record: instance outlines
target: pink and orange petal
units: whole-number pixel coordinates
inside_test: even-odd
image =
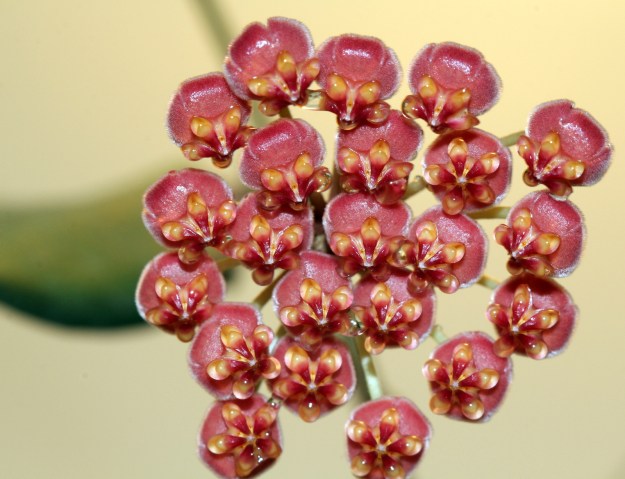
[[[200,432],[199,443],[199,455],[203,462],[220,477],[228,479],[236,479],[255,476],[263,472],[281,455],[283,443],[277,419],[277,408],[257,394],[243,401],[217,401],[209,411]]]
[[[488,420],[497,409],[503,399],[511,378],[512,364],[509,359],[498,357],[493,350],[494,341],[485,334],[478,332],[466,332],[446,341],[435,349],[423,368],[423,374],[430,384],[432,395],[429,408],[436,414],[444,414],[456,419],[484,422]]]
[[[351,355],[345,345],[338,340],[326,339],[313,351],[308,352],[299,345],[293,338],[285,337],[278,342],[274,354],[282,366],[281,373],[277,378],[270,380],[269,384],[274,395],[284,400],[284,405],[296,413],[306,422],[312,422],[348,401],[353,394],[356,384],[356,377]]]
[[[401,397],[383,397],[363,404],[353,411],[346,425],[347,446],[352,472],[356,476],[371,479],[403,479],[409,476],[430,444],[431,426],[419,409],[408,399]]]

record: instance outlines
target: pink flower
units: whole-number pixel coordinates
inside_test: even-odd
[[[348,192],[372,192],[380,203],[389,204],[396,202],[401,198],[406,190],[407,178],[413,167],[411,163],[422,143],[423,133],[420,127],[397,111],[392,109],[386,122],[376,126],[364,124],[354,130],[339,130],[337,149],[337,165],[341,172],[341,187]]]
[[[388,260],[402,241],[410,219],[410,209],[402,202],[391,205],[381,205],[371,195],[357,194],[340,194],[332,199],[326,208],[323,219],[324,230],[330,246],[333,252],[342,259],[342,268],[345,275],[350,276],[362,270],[369,270],[375,278],[381,281],[385,280],[391,272]]]
[[[485,61],[481,53],[472,48],[450,42],[436,44],[428,44],[417,54],[411,66],[408,77],[411,90],[414,94],[404,99],[403,110],[406,115],[412,118],[420,118],[426,121],[436,133],[441,133],[448,129],[465,130],[480,123],[476,117],[491,108],[498,99],[501,81],[492,65]]]
[[[294,209],[301,209],[306,206],[308,198],[312,193],[325,191],[331,184],[331,174],[328,169],[322,166],[325,149],[323,142],[318,132],[304,120],[280,119],[257,131],[251,138],[242,158],[240,166],[240,177],[243,183],[254,190],[263,190],[259,195],[259,205],[267,210],[276,210],[286,203]]]
[[[315,351],[308,352],[298,345],[294,339],[287,336],[281,339],[276,348],[274,353],[282,365],[280,376],[270,381],[270,386],[274,395],[284,400],[284,405],[298,414],[305,422],[312,422],[348,401],[353,394],[356,384],[356,376],[350,353],[345,344],[333,339],[325,339]]]
[[[232,191],[225,181],[220,177],[202,170],[192,169],[184,169],[177,171],[170,171],[147,190],[144,196],[143,220],[146,227],[157,241],[167,247],[179,248],[179,257],[184,262],[191,263],[201,257],[202,252],[206,246],[220,247],[225,238],[226,226],[233,222],[236,216],[236,206],[232,199]]]
[[[187,342],[194,338],[196,328],[211,316],[214,305],[222,301],[225,293],[225,282],[215,262],[209,256],[203,256],[192,265],[181,263],[175,253],[161,253],[148,263],[142,273],[137,286],[136,295],[136,303],[139,314],[148,322],[167,332],[175,334],[182,341]]]
[[[530,116],[526,132],[527,136],[521,136],[517,144],[519,154],[526,161],[528,168],[524,175],[524,181],[531,186],[543,184],[556,196],[565,197],[572,193],[572,186],[581,186],[592,185],[601,179],[609,166],[613,148],[603,127],[589,114],[583,110],[574,108],[574,103],[568,100],[556,100],[539,105]]]
[[[525,270],[539,276],[563,277],[571,274],[579,262],[585,238],[585,230],[581,212],[569,201],[557,200],[545,191],[531,193],[523,198],[513,207],[508,215],[507,224],[502,224],[495,229],[495,240],[511,254],[506,267],[511,274],[518,274]]]
[[[336,272],[339,265],[336,257],[315,251],[304,251],[298,268],[287,273],[276,286],[273,292],[274,311],[289,332],[298,339],[306,349],[315,349],[324,338],[336,333],[347,334],[350,328],[348,310],[352,302],[352,294],[350,282]]]
[[[199,330],[189,350],[189,366],[194,377],[210,393],[219,399],[248,399],[253,393],[260,380],[276,378],[280,371],[280,363],[269,354],[269,348],[274,337],[273,331],[262,323],[261,316],[258,310],[250,304],[242,303],[221,303],[214,307],[210,319]]]
[[[565,347],[573,331],[577,314],[577,309],[568,293],[554,281],[529,274],[522,274],[508,279],[495,290],[486,314],[487,318],[495,325],[499,337],[494,345],[494,352],[502,357],[508,357],[515,351],[535,359],[541,359],[559,354]]]
[[[226,167],[232,162],[232,153],[237,149],[245,146],[253,128],[244,125],[248,120],[250,113],[250,106],[233,94],[221,73],[209,73],[209,74],[190,79],[181,84],[171,101],[167,121],[170,136],[176,145],[180,146],[185,156],[191,160],[198,160],[202,158],[212,158],[214,165],[220,167]]]
[[[414,469],[429,445],[431,426],[425,417],[413,402],[403,397],[383,397],[373,401],[366,402],[353,411],[346,425],[347,444],[352,473],[356,476],[371,479],[403,479],[409,476]]]
[[[209,411],[200,431],[199,446],[199,455],[203,462],[220,477],[226,479],[236,479],[255,476],[265,471],[282,453],[282,439],[277,419],[278,410],[261,396],[257,394],[244,401],[236,401],[216,402]]]
[[[433,323],[435,303],[435,296],[432,289],[427,289],[417,295],[413,295],[409,290],[409,274],[401,272],[395,272],[384,282],[378,282],[370,277],[365,278],[358,283],[354,292],[354,302],[351,309],[361,325],[360,331],[366,338],[364,344],[365,349],[372,354],[380,354],[388,347],[401,347],[407,350],[415,349],[429,334]]]
[[[452,215],[465,211],[470,211],[499,203],[507,192],[511,181],[512,159],[510,151],[494,136],[477,129],[472,129],[462,132],[450,132],[437,138],[426,152],[423,162],[425,180],[438,198],[445,213]]]
[[[248,195],[240,202],[236,221],[227,229],[232,239],[225,247],[225,251],[228,256],[241,261],[249,268],[253,270],[253,279],[258,284],[265,285],[271,282],[276,268],[288,270],[296,268],[299,263],[299,252],[310,248],[312,241],[313,220],[311,210],[307,208],[300,211],[280,211],[270,216],[264,216],[258,209],[255,195]]]
[[[234,91],[240,98],[261,100],[260,111],[267,115],[275,115],[284,107],[290,104],[304,104],[307,100],[307,88],[317,76],[319,72],[319,61],[313,57],[314,48],[309,30],[299,21],[286,18],[274,17],[268,19],[267,26],[255,22],[249,25],[230,45],[224,67],[226,78]]]
[[[412,292],[419,293],[431,286],[436,286],[445,293],[453,293],[460,287],[467,287],[479,279],[485,266],[487,247],[486,237],[482,229],[474,220],[462,214],[452,216],[444,213],[440,207],[433,207],[426,211],[413,222],[407,235],[408,240],[399,247],[393,257],[393,264],[405,268],[412,268],[410,283]]]
[[[376,124],[383,123],[389,115],[390,106],[382,100],[389,98],[398,88],[401,74],[400,66],[395,53],[377,38],[350,34],[345,34],[329,38],[318,48],[317,53],[320,63],[320,72],[317,80],[323,89],[320,109],[336,113],[339,126],[343,129],[351,129],[365,122]]]
[[[511,378],[512,366],[510,360],[499,357],[493,351],[493,341],[485,334],[478,332],[467,332],[459,335],[438,346],[432,353],[423,368],[423,374],[430,383],[433,394],[430,403],[430,409],[436,414],[445,414],[456,419],[465,419],[482,422],[488,420],[502,401]]]

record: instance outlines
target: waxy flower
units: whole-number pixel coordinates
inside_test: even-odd
[[[408,273],[396,271],[384,282],[378,282],[370,277],[361,280],[355,288],[352,310],[356,318],[361,325],[359,332],[365,336],[364,348],[372,354],[380,354],[385,348],[398,346],[408,350],[414,349],[429,335],[433,322],[435,302],[435,296],[432,289],[425,289],[421,294],[415,295],[411,294]]]
[[[403,479],[409,476],[428,447],[431,434],[431,425],[414,403],[403,397],[383,397],[376,400],[365,403],[353,411],[346,425],[347,444],[352,473],[356,476],[371,479]]]
[[[577,309],[568,293],[554,281],[529,274],[523,274],[509,278],[493,292],[491,303],[486,312],[486,316],[495,326],[499,337],[494,344],[494,352],[502,357],[508,357],[514,352],[518,352],[534,359],[541,359],[554,356],[564,349],[573,331],[577,314]]]
[[[265,285],[271,282],[276,268],[288,270],[294,269],[299,263],[299,252],[310,247],[312,240],[312,227],[313,219],[310,209],[305,209],[301,211],[281,211],[269,217],[264,216],[258,209],[255,195],[248,195],[241,202],[238,209],[237,218],[228,231],[233,239],[224,247],[227,255],[242,262],[253,271],[252,277],[257,284]]]
[[[315,351],[308,352],[298,345],[296,341],[289,337],[284,337],[277,345],[274,354],[282,364],[282,369],[279,377],[270,381],[270,386],[274,395],[284,400],[284,405],[298,414],[305,422],[312,422],[349,400],[354,391],[356,383],[355,371],[349,351],[343,343],[333,339],[325,339]]]
[[[495,229],[495,238],[511,255],[506,267],[511,274],[519,274],[524,270],[539,276],[565,277],[572,273],[579,261],[585,237],[585,230],[582,216],[578,209],[569,201],[557,200],[545,191],[531,193],[523,198],[513,207],[508,215],[507,224],[502,224]]]
[[[280,119],[257,131],[251,138],[242,158],[240,166],[240,178],[243,183],[254,190],[263,190],[258,196],[260,206],[267,210],[275,210],[286,204],[290,205],[293,209],[302,210],[307,204],[308,197],[313,193],[325,191],[331,184],[331,174],[327,168],[322,166],[324,151],[324,144],[318,132],[304,120]]]
[[[233,94],[222,73],[210,73],[206,75],[190,79],[181,84],[171,101],[167,122],[170,136],[176,145],[180,146],[184,155],[190,160],[198,160],[202,158],[212,158],[214,165],[220,167],[226,167],[232,162],[232,153],[245,145],[254,128],[245,125],[251,112],[249,105]]]
[[[511,152],[496,137],[477,129],[472,129],[462,132],[453,132],[440,136],[427,150],[423,161],[424,177],[430,188],[439,199],[445,213],[452,215],[465,211],[470,211],[499,203],[507,192],[511,179]]]
[[[258,383],[263,379],[272,379],[278,376],[281,364],[268,352],[274,337],[273,331],[267,326],[263,324],[258,309],[247,303],[222,303],[215,306],[210,319],[199,330],[189,352],[189,366],[196,380],[218,399],[247,399],[253,394]]]
[[[386,205],[399,201],[406,190],[408,176],[413,167],[411,163],[421,145],[423,133],[420,127],[394,109],[389,115],[388,120],[381,125],[374,126],[365,124],[353,130],[340,130],[338,135],[337,150],[337,165],[341,173],[341,187],[347,192],[365,192],[374,194],[377,201]]]
[[[223,179],[211,173],[201,170],[189,168],[168,173],[149,188],[144,195],[144,208],[142,216],[146,227],[157,241],[167,247],[177,248],[181,261],[191,263],[199,259],[206,246],[220,247],[225,240],[227,227],[236,218],[236,206],[232,198],[232,191]]]
[[[498,99],[501,83],[500,79],[492,65],[485,60],[480,52],[469,47],[450,42],[436,44],[428,44],[419,52],[413,61],[408,76],[410,88],[413,94],[405,98],[402,109],[404,113],[411,118],[420,118],[426,121],[435,132],[441,133],[448,129],[465,130],[480,123],[476,117],[491,108]]]
[[[321,66],[317,82],[322,86],[322,95],[319,108],[336,114],[340,129],[352,129],[363,123],[380,124],[386,120],[390,111],[390,106],[382,100],[389,98],[398,88],[401,74],[400,66],[395,53],[377,38],[352,34],[345,34],[329,38],[316,51]]]
[[[433,394],[430,403],[430,409],[436,414],[445,414],[457,419],[468,419],[472,421],[486,421],[496,410],[503,398],[511,377],[512,365],[509,359],[500,358],[493,351],[493,341],[485,334],[478,332],[461,333],[437,347],[423,367],[423,374],[430,383]]]
[[[339,194],[327,205],[323,219],[323,225],[331,250],[342,259],[342,268],[345,275],[350,276],[362,270],[369,270],[375,279],[383,281],[391,274],[391,267],[388,260],[402,241],[410,219],[410,211],[404,203],[397,203],[393,205],[381,205],[371,195],[357,194]]]
[[[263,472],[279,457],[282,451],[282,439],[277,420],[278,409],[271,403],[267,402],[262,396],[257,394],[246,400],[234,402],[216,402],[210,410],[201,429],[199,441],[199,454],[204,463],[220,477],[227,479],[236,479],[254,476]]]
[[[347,334],[351,328],[348,312],[353,297],[350,282],[336,272],[339,266],[336,257],[315,251],[306,251],[301,253],[300,265],[297,269],[290,271],[279,281],[273,292],[274,311],[289,332],[307,349],[313,349],[319,345],[323,339],[336,333]]]
[[[250,24],[230,45],[224,66],[226,77],[233,90],[240,98],[260,100],[259,110],[266,115],[275,115],[283,108],[291,104],[300,105],[306,103],[308,98],[307,89],[319,72],[319,61],[313,57],[314,49],[310,33],[306,26],[297,20],[279,17],[268,18],[267,26],[257,23]]]
[[[163,253],[156,256],[144,269],[139,280],[136,292],[136,303],[139,314],[147,321],[165,331],[174,334],[184,343],[193,339],[197,326],[206,321],[212,314],[214,305],[222,301],[225,293],[225,282],[215,262],[209,256],[204,256],[192,265],[181,263],[175,253]]]
[[[474,220],[463,214],[453,216],[444,213],[440,207],[433,207],[414,220],[407,235],[408,240],[403,242],[393,255],[393,264],[405,268],[412,269],[410,280],[412,291],[417,294],[430,286],[435,286],[445,293],[453,293],[460,287],[466,287],[479,279],[485,266],[487,245],[486,237],[482,229]]]
[[[603,127],[587,112],[574,107],[574,103],[568,100],[556,100],[539,105],[530,116],[525,136],[521,136],[517,143],[519,155],[526,161],[528,167],[523,178],[528,185],[544,184],[555,196],[565,197],[572,193],[572,186],[581,186],[592,185],[601,179],[609,166],[613,148]]]

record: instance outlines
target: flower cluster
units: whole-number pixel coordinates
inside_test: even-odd
[[[148,322],[190,344],[189,366],[196,380],[217,400],[205,419],[200,438],[200,457],[218,476],[230,479],[257,475],[279,457],[285,444],[277,420],[283,407],[312,423],[348,401],[357,387],[367,388],[371,399],[354,411],[345,429],[352,474],[369,478],[406,478],[429,446],[431,428],[424,414],[407,398],[386,396],[376,387],[372,357],[390,348],[416,349],[429,335],[439,343],[422,370],[431,387],[430,411],[463,421],[484,423],[500,406],[511,378],[513,352],[537,360],[561,353],[571,335],[578,313],[568,293],[554,279],[572,274],[580,258],[585,232],[581,211],[568,199],[574,187],[596,183],[607,170],[612,149],[604,130],[589,114],[563,99],[539,105],[530,115],[527,130],[508,143],[478,128],[479,116],[496,104],[502,84],[493,66],[477,50],[454,43],[429,44],[416,54],[407,74],[411,92],[395,110],[388,101],[400,86],[401,74],[397,55],[379,39],[351,34],[335,36],[315,47],[308,29],[298,21],[278,17],[250,25],[231,43],[222,73],[211,73],[185,81],[173,97],[168,116],[169,135],[189,161],[210,158],[217,168],[235,163],[248,194],[238,199],[220,175],[192,168],[169,172],[145,193],[143,217],[147,229],[169,252],[160,254],[146,266],[135,295],[139,312]],[[436,295],[452,293],[476,283],[496,286],[484,319],[493,323],[495,339],[482,332],[469,331],[447,340],[435,318]],[[326,162],[324,140],[309,123],[291,117],[291,106],[330,111],[337,118],[336,158]],[[484,274],[489,237],[475,219],[505,217],[492,238],[507,250],[509,278],[499,284]],[[266,288],[250,303],[226,303],[223,270],[239,265],[250,269],[253,280]],[[522,178],[529,186],[545,185],[509,208],[498,206],[508,191],[512,176],[512,144],[528,167]],[[441,203],[415,216],[405,200],[426,187]],[[438,136],[423,154],[421,173],[411,178],[423,139],[422,121]],[[247,124],[254,104],[267,117],[279,116],[258,129]],[[259,310],[270,299],[280,326],[274,332]],[[267,399],[256,391],[262,382],[272,396]],[[358,370],[367,380],[356,384]]]

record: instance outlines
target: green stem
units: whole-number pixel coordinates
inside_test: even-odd
[[[219,270],[222,273],[237,266],[241,264],[239,260],[229,257],[224,257],[216,262]]]
[[[441,344],[447,340],[448,339],[444,332],[442,328],[439,324],[436,324],[432,329],[430,336],[437,344]]]
[[[479,210],[468,213],[469,216],[474,219],[506,219],[508,215],[511,208],[506,206],[498,206],[482,210]]]
[[[492,290],[496,288],[500,283],[501,282],[485,274],[478,279],[477,284],[479,284],[483,286]]]
[[[288,106],[286,106],[279,111],[279,117],[282,118],[286,118],[290,119],[293,118],[290,110]]]
[[[510,147],[514,146],[517,142],[520,136],[524,135],[526,133],[523,131],[518,131],[516,132],[500,138],[500,140],[506,147]]]
[[[279,280],[283,277],[287,270],[283,270],[272,282],[272,283],[266,286],[251,302],[253,304],[257,306],[259,310],[263,308],[266,303],[270,300],[275,286]]]
[[[364,392],[367,400],[374,400],[383,396],[383,389],[376,371],[375,365],[372,357],[364,346],[364,337],[360,336],[353,339],[354,340],[357,357],[354,359],[359,362],[364,379],[365,387]]]
[[[406,191],[403,196],[403,200],[406,200],[411,197],[418,193],[427,187],[427,184],[425,180],[422,176],[416,176],[413,181],[408,183]]]

